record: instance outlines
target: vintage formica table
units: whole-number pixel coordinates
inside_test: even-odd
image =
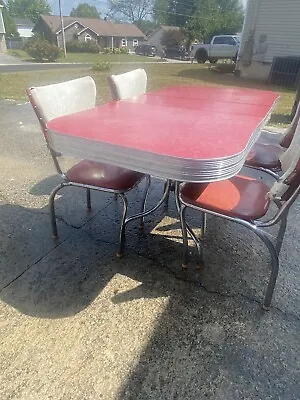
[[[200,86],[174,86],[154,91],[130,100],[116,101],[101,105],[85,111],[60,117],[49,121],[47,125],[49,143],[53,150],[79,158],[110,163],[122,167],[149,174],[159,178],[183,182],[207,182],[229,178],[238,173],[243,165],[249,150],[260,134],[261,130],[267,122],[279,97],[275,92],[241,88],[206,87]]]

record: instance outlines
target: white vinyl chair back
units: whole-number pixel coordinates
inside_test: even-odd
[[[300,119],[300,101],[297,107],[296,110],[296,111],[291,123],[285,131],[283,137],[283,138],[280,143],[284,143],[292,139],[288,139],[293,136],[296,130],[298,123]],[[287,145],[282,144],[284,147],[288,147],[288,143]]]
[[[284,173],[288,172],[289,169],[292,162],[298,155],[300,151],[300,125],[299,121],[298,121],[293,138],[289,147],[285,150],[283,154],[281,154],[279,158],[281,163],[281,168]]]
[[[32,97],[31,101],[43,122],[45,124],[50,120],[61,116],[85,110],[95,106],[96,96],[96,89],[95,82],[91,76],[84,77],[64,82],[45,86],[33,87],[28,90],[28,94]]]
[[[51,142],[51,136],[48,135],[46,123],[50,120],[65,115],[85,110],[95,106],[96,94],[96,88],[94,80],[89,76],[56,84],[52,84],[45,86],[27,88],[27,94],[39,121],[45,138],[56,168],[58,173],[62,174],[61,168],[58,162],[57,157],[61,154],[53,150],[53,146]]]
[[[147,75],[144,69],[136,69],[129,72],[117,75],[112,75],[108,77],[108,82],[111,92],[113,100],[121,100],[130,99],[141,95],[146,92],[147,84]]]
[[[269,193],[274,197],[281,197],[285,193],[289,186],[286,183],[294,172],[300,159],[300,122],[298,121],[294,136],[290,145],[284,153],[279,157],[281,164],[281,168],[283,172],[278,181],[274,183]]]

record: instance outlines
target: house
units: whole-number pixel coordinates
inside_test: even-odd
[[[274,57],[282,57],[295,56],[300,57],[300,1],[290,0],[250,0],[247,5],[241,41],[236,70],[242,77],[254,78],[264,80],[268,79]]]
[[[30,20],[26,18],[13,18],[14,21],[19,35],[18,37],[13,37],[7,38],[7,47],[10,49],[23,49],[28,39],[33,36],[33,34],[32,30],[34,26],[34,23]]]
[[[1,4],[0,6],[0,53],[3,53],[7,51],[5,39],[5,28],[2,14],[2,10],[3,6]]]
[[[34,24],[30,19],[26,18],[14,18],[14,21],[16,25],[17,30],[19,34],[19,38],[23,41],[24,45],[28,39],[33,36],[33,34],[32,30],[34,26]]]
[[[77,40],[81,42],[93,41],[99,44],[100,48],[104,48],[108,47],[113,48],[127,47],[129,50],[134,51],[134,48],[144,41],[145,37],[144,33],[133,24],[127,23],[114,23],[108,20],[87,18],[71,17],[63,17],[64,29],[65,38],[66,42]],[[33,29],[33,32],[37,32],[43,34],[46,39],[53,43],[57,44],[58,47],[62,47],[62,36],[61,21],[59,16],[49,15],[41,15]]]
[[[150,34],[147,38],[147,43],[155,46],[157,50],[157,54],[162,54],[164,49],[164,47],[161,43],[161,40],[165,32],[171,30],[180,30],[180,28],[176,26],[173,26],[161,25]]]

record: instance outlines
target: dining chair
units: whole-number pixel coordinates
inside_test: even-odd
[[[188,233],[192,238],[196,245],[198,256],[198,267],[203,267],[203,259],[202,244],[186,221],[186,210],[189,208],[197,210],[205,214],[210,214],[239,224],[249,229],[261,239],[268,249],[271,257],[271,272],[262,308],[269,310],[279,269],[279,256],[286,229],[288,212],[300,192],[300,124],[298,123],[292,143],[294,147],[288,152],[284,153],[281,164],[283,173],[275,183],[270,187],[260,180],[240,175],[221,181],[209,183],[186,183],[176,187],[176,197],[180,215],[183,239],[183,257],[182,264],[183,268],[187,268],[188,262]],[[275,245],[273,244],[264,228],[270,227],[278,223],[280,225]],[[277,211],[268,218],[267,214],[273,202],[277,207]]]
[[[86,110],[94,107],[96,99],[96,86],[93,78],[89,76],[84,77],[60,83],[27,88],[26,91],[38,119],[57,172],[62,177],[62,182],[56,187],[52,191],[49,198],[49,203],[52,233],[54,238],[58,236],[54,202],[56,194],[64,187],[68,186],[75,187],[80,187],[86,189],[87,203],[87,208],[91,210],[91,190],[96,190],[114,194],[121,198],[123,205],[123,211],[120,226],[117,256],[121,257],[124,249],[125,233],[125,221],[127,214],[128,202],[125,194],[138,185],[145,175],[141,173],[121,168],[104,163],[87,160],[82,160],[78,162],[64,173],[58,159],[62,154],[56,151],[52,145],[51,134],[47,129],[47,122],[52,119],[62,116]],[[149,179],[146,177],[147,181],[143,198],[142,204],[143,210],[144,208],[149,186]]]
[[[112,97],[114,101],[124,100],[136,97],[145,94],[147,86],[147,75],[145,70],[141,68],[117,75],[111,75],[107,78]],[[174,182],[166,181],[165,180],[163,193],[167,192],[164,202],[166,207],[168,204],[169,196],[169,192],[174,190],[175,186]]]
[[[260,142],[256,142],[249,153],[246,160],[245,165],[249,167],[262,170],[268,173],[274,177],[274,178],[278,179],[278,174],[281,170],[281,166],[280,157],[291,144],[292,141],[295,134],[296,128],[300,118],[300,103],[296,110],[296,112],[292,121],[288,128],[286,130],[282,138],[278,144],[273,144]]]
[[[146,92],[147,84],[147,75],[145,69],[139,68],[128,72],[116,75],[110,75],[107,79],[113,100],[117,101],[120,100],[130,99],[141,95]]]

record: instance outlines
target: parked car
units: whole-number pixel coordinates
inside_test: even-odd
[[[135,53],[139,55],[151,56],[155,56],[157,51],[155,46],[154,46],[150,44],[142,44],[138,46],[137,46],[135,50]]]
[[[182,46],[167,46],[164,51],[166,59],[167,58],[171,58],[176,59],[185,60],[189,58],[189,52]]]
[[[219,59],[230,58],[234,61],[236,61],[238,51],[240,43],[239,37],[236,35],[220,35],[218,36],[214,36],[209,44],[200,44],[192,45],[191,50],[190,56],[196,59],[198,63],[204,63],[208,60],[212,63],[216,63]]]

